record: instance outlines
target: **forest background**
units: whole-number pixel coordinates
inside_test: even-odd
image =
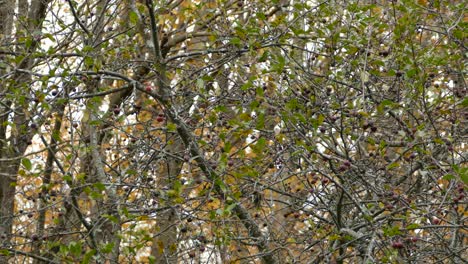
[[[467,227],[466,199],[467,169],[466,26],[466,1],[418,0],[379,1],[223,0],[192,1],[188,0],[17,0],[2,0],[0,10],[0,263],[466,263]]]

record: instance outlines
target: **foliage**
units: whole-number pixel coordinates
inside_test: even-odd
[[[38,263],[310,263],[461,263],[466,256],[466,185],[468,181],[466,161],[466,113],[465,46],[466,4],[461,1],[242,1],[128,0],[106,1],[24,1],[0,3],[0,123],[0,203],[0,263],[28,260]]]

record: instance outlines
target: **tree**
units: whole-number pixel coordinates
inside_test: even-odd
[[[464,4],[458,1],[254,1],[70,1],[2,1],[0,8],[0,72],[1,78],[0,183],[0,263],[28,260],[38,263],[286,263],[351,263],[464,262],[467,238],[465,185],[468,181],[466,162],[466,106]]]

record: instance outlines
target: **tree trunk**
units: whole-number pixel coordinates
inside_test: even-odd
[[[25,151],[29,142],[35,134],[28,130],[28,126],[29,120],[27,115],[29,104],[17,101],[13,102],[2,99],[2,103],[0,107],[0,120],[1,124],[0,133],[0,169],[1,173],[0,182],[0,200],[1,204],[0,215],[0,233],[6,234],[6,239],[5,244],[10,244],[12,237],[12,229],[14,210],[15,189],[18,170],[21,163],[21,158]],[[0,1],[0,43],[8,43],[13,40],[12,31],[12,27],[15,20],[13,15],[16,4],[14,1]],[[46,13],[47,1],[34,1],[27,14],[28,24],[26,29],[30,32],[40,31],[44,17]],[[2,80],[0,94],[6,94],[14,90],[17,85],[23,85],[24,96],[28,96],[28,88],[26,88],[32,78],[29,74],[14,74],[11,79]],[[31,69],[35,59],[26,56],[18,65],[18,69],[23,69],[27,70]],[[38,42],[33,40],[31,46],[27,47],[27,52],[34,52],[38,46]],[[14,112],[14,116],[9,118],[9,113],[12,107],[18,108]],[[0,263],[6,263],[8,258],[4,256],[0,256]],[[13,123],[9,128],[10,135],[6,134],[8,129],[7,121],[13,121]],[[20,11],[25,9],[24,2],[20,1]],[[4,75],[3,69],[0,74]],[[22,50],[22,46],[17,47]]]

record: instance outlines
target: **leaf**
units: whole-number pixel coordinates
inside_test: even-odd
[[[442,179],[450,181],[451,180],[455,179],[455,176],[452,174],[447,174],[443,176]]]
[[[256,129],[260,130],[264,129],[265,123],[265,114],[263,113],[259,113],[257,117],[257,120]]]
[[[231,211],[238,205],[235,203],[231,203],[233,204],[229,204],[225,209],[225,211],[229,213],[230,215]]]
[[[33,39],[31,38],[26,38],[25,45],[25,47],[29,49],[32,45],[33,43]]]
[[[262,137],[260,137],[257,141],[255,145],[251,146],[253,150],[256,154],[260,154],[264,152],[265,151],[266,139]]]
[[[94,59],[92,57],[88,56],[86,58],[85,56],[84,63],[87,67],[89,67],[93,66],[94,63]]]
[[[63,175],[65,176],[62,176],[62,178],[66,183],[70,185],[72,183],[72,179],[73,179],[71,175],[67,174]]]
[[[210,220],[213,220],[217,218],[217,212],[214,210],[210,210],[209,212],[209,216]]]
[[[395,236],[402,234],[401,233],[399,226],[395,226],[397,225],[394,226],[383,228],[384,234],[386,236],[392,237]]]
[[[96,250],[94,249],[88,249],[82,261],[81,260],[81,264],[86,264],[90,263],[91,258],[96,254]]]
[[[176,124],[175,124],[171,122],[170,122],[166,125],[167,131],[171,132],[175,132],[177,131],[177,127]]]
[[[253,85],[251,81],[249,81],[245,83],[241,86],[241,90],[245,91],[252,87]]]
[[[387,167],[388,170],[399,167],[400,165],[400,163],[396,162],[392,162],[394,163],[389,164]]]
[[[408,230],[412,230],[417,229],[421,226],[420,225],[416,223],[412,223],[410,224],[405,228]]]
[[[25,158],[24,157],[21,161],[22,165],[26,168],[26,170],[30,171],[32,168],[32,164],[30,160],[31,159]]]
[[[453,170],[460,176],[460,178],[464,183],[468,185],[468,167],[461,167],[457,165],[453,164],[455,165],[452,165]]]
[[[464,107],[468,107],[468,97],[465,97],[462,102],[461,105]]]
[[[266,15],[264,13],[260,12],[259,12],[255,14],[257,15],[256,16],[258,19],[263,21],[266,20]]]
[[[341,239],[341,236],[338,234],[333,234],[331,235],[327,238],[331,241],[335,241]]]
[[[232,38],[230,39],[230,43],[234,45],[239,46],[242,44],[241,39],[237,37]]]
[[[98,190],[100,191],[104,191],[106,189],[104,184],[99,182],[95,183],[94,182],[93,187],[94,187]]]
[[[468,168],[462,168],[460,172],[458,173],[460,173],[460,177],[463,182],[467,185],[468,185]]]
[[[223,181],[221,179],[217,178],[215,181],[215,184],[221,189],[223,193],[226,193],[228,189],[227,188]]]
[[[202,89],[204,89],[204,83],[203,79],[197,79],[196,84],[197,88]]]
[[[231,142],[227,141],[228,142],[224,142],[224,152],[229,153],[232,147],[231,144]]]
[[[418,70],[416,68],[412,68],[414,69],[409,70],[406,72],[406,76],[409,78],[411,78],[417,74]]]
[[[361,71],[360,76],[362,82],[364,83],[369,81],[369,73],[365,71]]]
[[[94,120],[90,122],[89,123],[90,126],[98,126],[102,124],[103,122],[102,120],[98,119],[96,120]]]
[[[258,60],[258,62],[263,62],[267,61],[267,60],[269,56],[269,53],[266,49],[261,55],[261,56]]]
[[[102,248],[101,249],[102,252],[104,253],[108,253],[112,252],[113,246],[114,248],[114,243],[111,242],[111,243],[104,244],[106,245]]]
[[[136,24],[138,21],[139,20],[138,17],[137,13],[132,10],[129,13],[129,20],[131,24]]]
[[[173,253],[177,251],[177,244],[173,243],[169,246],[169,249],[172,254]]]
[[[82,52],[85,53],[93,51],[95,49],[91,46],[87,45],[82,48]]]
[[[393,101],[386,99],[382,101],[381,104],[383,106],[391,106],[395,104]]]
[[[285,65],[285,57],[280,54],[276,55],[277,63],[273,64],[272,71],[274,71],[280,74],[283,72]]]
[[[80,256],[82,252],[82,246],[80,242],[72,241],[69,245],[69,250],[72,254],[76,256]]]

